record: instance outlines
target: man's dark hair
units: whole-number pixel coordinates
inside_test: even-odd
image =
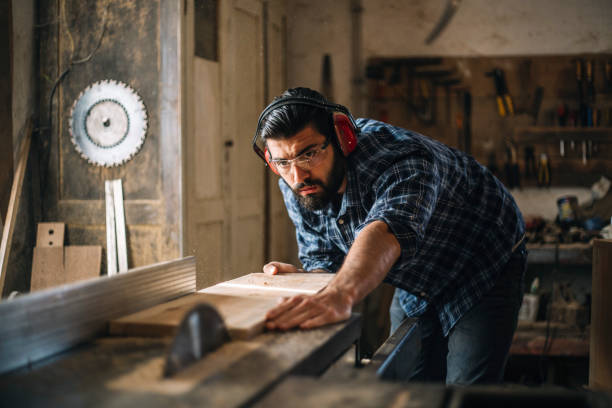
[[[262,121],[259,133],[262,140],[273,139],[285,139],[291,137],[305,128],[309,125],[312,125],[316,131],[324,135],[336,147],[337,144],[333,122],[333,114],[328,110],[311,106],[298,104],[288,104],[277,108],[271,111]],[[305,97],[319,101],[323,103],[328,103],[324,96],[318,92],[308,88],[300,87],[286,90],[283,94],[273,100],[276,101],[291,97]]]

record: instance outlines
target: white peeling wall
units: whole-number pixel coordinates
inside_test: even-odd
[[[287,0],[287,81],[288,87],[304,86],[317,90],[321,89],[323,58],[325,54],[331,54],[332,78],[332,84],[334,91],[334,102],[347,105],[350,101],[351,65],[351,23],[350,0]]]
[[[361,66],[371,57],[438,56],[479,56],[579,54],[612,52],[612,0],[462,0],[456,13],[448,26],[430,46],[423,42],[440,17],[448,0],[362,0],[362,23]],[[332,55],[333,83],[336,102],[348,105],[358,117],[363,107],[351,106],[351,0],[287,0],[287,45],[288,85],[320,88],[322,59],[325,52]]]
[[[424,42],[444,10],[447,0],[363,0],[364,13],[363,22],[365,55],[371,56],[438,55],[452,56],[505,55],[546,55],[612,52],[612,1],[608,0],[462,0],[449,25],[429,47]]]

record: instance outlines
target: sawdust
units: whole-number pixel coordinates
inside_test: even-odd
[[[226,369],[244,356],[262,346],[259,342],[232,341],[206,356],[205,358],[180,372],[172,378],[163,378],[164,358],[160,357],[151,359],[135,366],[133,370],[124,375],[109,381],[105,384],[106,388],[117,391],[148,392],[166,395],[180,395],[188,392],[207,379]]]

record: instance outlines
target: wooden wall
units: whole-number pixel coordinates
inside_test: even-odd
[[[104,180],[119,178],[123,180],[129,263],[132,267],[178,257],[181,253],[181,188],[179,100],[179,63],[180,39],[178,35],[180,3],[138,0],[100,1],[95,0],[58,2],[45,0],[39,3],[40,21],[60,21],[44,28],[40,38],[41,123],[49,123],[47,111],[49,96],[55,80],[68,68],[69,71],[57,88],[52,107],[52,127],[43,143],[48,149],[43,198],[44,220],[67,222],[66,244],[76,245],[97,244],[105,246]],[[70,140],[69,127],[70,108],[81,91],[91,83],[105,78],[124,82],[134,88],[144,100],[149,120],[146,139],[139,153],[127,164],[114,168],[92,166],[79,156]],[[94,51],[91,61],[79,64],[73,63]],[[105,22],[106,26],[100,45],[96,50]],[[60,4],[66,7],[61,14]]]
[[[610,314],[611,304],[609,293],[612,288],[612,281],[610,273],[612,269],[612,240],[596,240],[594,244],[593,261],[593,292],[591,312],[590,357],[589,386],[594,389],[612,390],[612,353],[610,346],[612,339],[612,319]]]
[[[11,2],[1,2],[0,7],[0,47],[1,52],[0,59],[0,123],[4,123],[0,131],[0,142],[4,146],[0,151],[0,226],[4,225],[7,210],[13,176],[13,142],[12,119],[12,28],[11,20],[12,20]]]

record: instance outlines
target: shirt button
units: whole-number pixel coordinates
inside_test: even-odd
[[[337,220],[338,224],[342,225],[344,224],[344,220],[341,218]]]
[[[421,293],[420,291],[420,297],[425,298],[427,297],[427,294],[426,293],[422,291]]]

